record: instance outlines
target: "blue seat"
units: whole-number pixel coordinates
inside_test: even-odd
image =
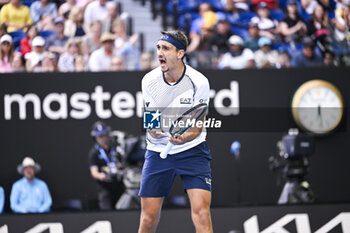
[[[231,26],[231,31],[235,34],[241,37],[243,40],[249,37],[249,33],[247,29],[248,28],[237,26]]]
[[[271,18],[276,20],[280,22],[281,21],[284,19],[285,15],[283,11],[279,9],[275,9],[277,10],[271,10],[270,12],[270,16]]]
[[[27,6],[30,7],[33,2],[38,1],[36,0],[22,0],[21,2],[22,4]]]
[[[26,37],[26,33],[23,31],[13,31],[15,32],[10,32],[9,34],[12,38],[13,44],[15,48],[19,46],[20,45],[20,41],[25,37]]]
[[[243,12],[239,14],[239,21],[241,25],[248,26],[248,25],[250,21],[253,17],[257,16],[258,15],[254,12]]]
[[[279,52],[289,52],[287,53],[292,54],[292,50],[289,45],[284,43],[278,42],[274,42],[272,46],[272,49],[277,50]]]
[[[55,31],[47,30],[43,31],[40,31],[39,34],[45,39],[46,39],[52,35],[55,34]]]
[[[198,0],[179,0],[178,3],[178,11],[176,11],[180,14],[184,14],[183,13],[191,11],[195,11],[199,5],[200,3],[200,1]],[[169,14],[172,14],[173,10],[173,1],[168,1],[167,6],[167,10]]]
[[[190,26],[191,25],[186,25],[187,23],[191,24],[193,21],[199,17],[199,14],[197,12],[191,11],[189,12],[183,13],[179,15],[178,22],[179,27],[182,28],[186,26]]]

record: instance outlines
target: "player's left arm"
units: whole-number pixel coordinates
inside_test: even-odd
[[[195,125],[191,127],[188,131],[181,135],[177,134],[170,136],[169,140],[172,144],[176,145],[180,145],[188,142],[193,140],[201,134],[202,130],[202,125],[204,124],[195,124]],[[194,100],[193,99],[194,103],[193,106],[195,106],[202,103],[207,103],[205,104],[209,105],[209,96],[210,92],[209,83],[207,79],[203,76],[203,79],[201,83],[197,87],[195,91]],[[205,118],[206,112],[202,117],[197,120],[202,122]]]

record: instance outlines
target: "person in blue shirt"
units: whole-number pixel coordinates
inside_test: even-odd
[[[17,181],[13,184],[10,196],[10,206],[13,212],[18,213],[40,213],[49,212],[52,204],[52,200],[50,192],[47,185],[44,181],[40,179],[35,177],[35,174],[39,172],[41,169],[40,165],[31,158],[27,157],[23,160],[22,164],[18,165],[17,169],[20,174],[24,177]]]
[[[5,195],[4,190],[2,186],[0,186],[0,214],[4,213],[3,212],[5,200]]]
[[[317,53],[315,48],[316,46],[312,39],[306,36],[303,40],[303,46],[301,51],[294,53],[292,57],[291,64],[294,67],[309,67],[322,66],[323,64],[323,60],[322,56],[318,53]]]

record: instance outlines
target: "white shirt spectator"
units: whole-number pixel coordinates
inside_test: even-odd
[[[69,53],[65,52],[67,53],[63,53],[59,58],[58,63],[58,68],[60,72],[71,72],[75,71],[74,61],[75,57],[76,56]]]
[[[254,54],[251,49],[245,48],[239,56],[231,56],[233,55],[229,52],[225,53],[219,63],[219,68],[224,68],[239,69],[243,69],[247,67],[248,63],[250,60],[254,60]]]
[[[27,60],[29,60],[32,67],[34,67],[33,71],[36,72],[40,72],[41,70],[41,64],[38,65],[38,63],[41,63],[44,58],[45,57],[47,56],[52,57],[53,55],[52,53],[45,51],[42,53],[38,53],[34,51],[27,53],[24,58]],[[36,66],[37,65],[39,66]]]
[[[269,67],[275,67],[277,63],[278,57],[278,52],[275,50],[271,50],[266,53],[259,49],[259,50],[255,52],[255,63],[257,68],[264,68],[268,62],[269,64],[268,68]]]
[[[250,22],[253,24],[257,24],[259,29],[262,30],[267,30],[274,29],[278,23],[276,21],[269,18],[261,18],[256,16],[252,18]]]
[[[336,39],[336,40],[341,42],[347,39],[347,37],[350,37],[350,32],[349,27],[346,23],[344,19],[345,18],[343,18],[339,16],[337,16],[336,19],[340,25],[344,26],[346,28],[344,32],[343,32],[339,30],[335,27],[334,34],[334,35]]]
[[[89,70],[94,72],[105,71],[109,71],[110,69],[110,64],[113,57],[117,55],[115,53],[114,51],[112,56],[108,56],[105,52],[105,50],[103,46],[102,48],[95,50],[91,55],[89,61]]]
[[[103,6],[100,3],[100,1],[102,2],[106,0],[97,0],[96,0],[87,5],[87,6],[85,10],[84,17],[84,23],[88,26],[91,21],[96,20],[103,20],[108,15],[108,11],[105,3]]]

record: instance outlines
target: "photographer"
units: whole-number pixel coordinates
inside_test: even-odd
[[[124,191],[124,186],[122,182],[122,170],[120,154],[116,151],[117,147],[112,139],[111,140],[109,127],[102,122],[99,121],[93,124],[91,135],[95,142],[94,146],[90,149],[88,158],[89,162],[91,176],[97,181],[98,192],[98,196],[99,208],[102,210],[110,210],[114,209],[115,204],[121,195]]]

